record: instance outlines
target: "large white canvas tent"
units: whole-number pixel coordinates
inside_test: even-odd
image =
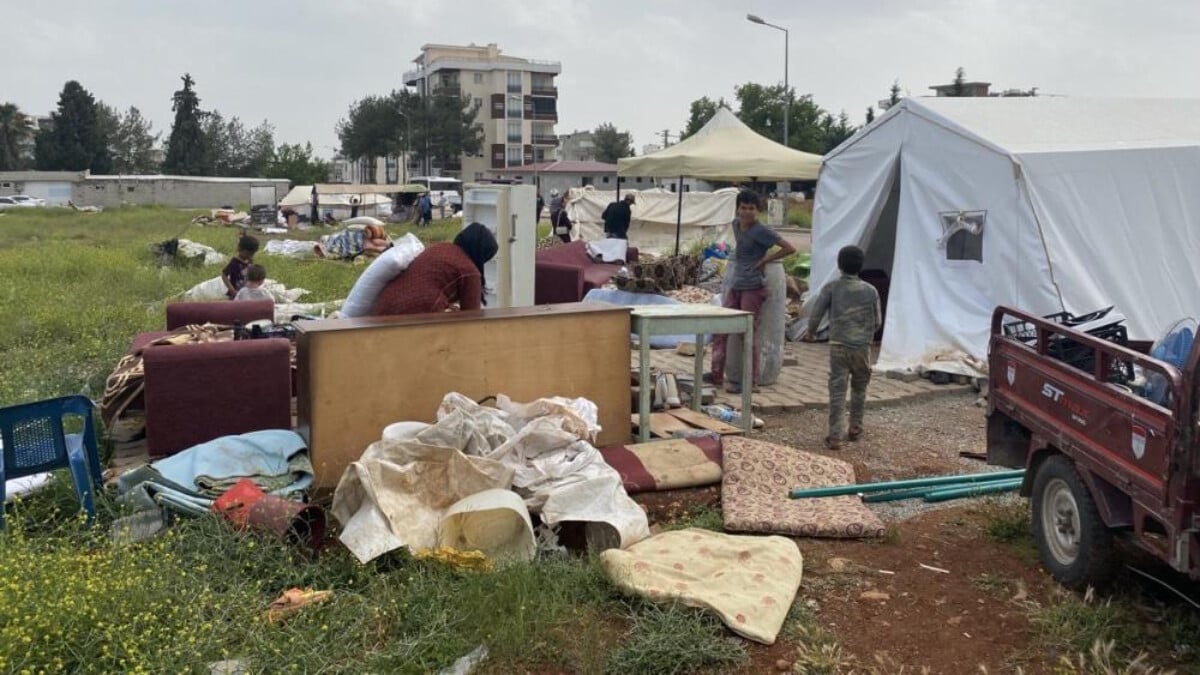
[[[645,156],[618,159],[618,176],[674,177],[678,176],[735,182],[762,180],[803,180],[816,178],[820,168],[821,156],[792,149],[759,135],[741,121],[728,108],[720,107],[711,119],[696,133],[681,142]]]
[[[814,206],[813,289],[836,277],[836,254],[843,245],[857,244],[867,252],[867,268],[881,270],[891,278],[878,369],[916,366],[955,355],[960,364],[985,363],[992,310],[1000,303],[1042,314],[1064,311],[1079,313],[1113,305],[1125,316],[1131,339],[1157,339],[1177,319],[1200,313],[1200,100],[1033,98],[936,98],[904,100],[826,156]],[[940,369],[967,373],[943,363]]]

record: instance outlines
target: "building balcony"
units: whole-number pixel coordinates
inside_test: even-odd
[[[456,83],[453,84],[443,84],[437,85],[432,89],[432,94],[437,95],[439,94],[446,95],[462,96],[462,90],[460,85]]]
[[[556,135],[546,135],[534,134],[532,137],[532,142],[534,145],[549,146],[557,146],[559,141]]]
[[[531,87],[531,91],[530,92],[532,96],[545,97],[552,97],[557,98],[558,94],[557,88],[553,86],[538,86],[536,85]]]
[[[544,112],[538,112],[534,111],[529,118],[529,119],[537,121],[558,122],[557,111]]]

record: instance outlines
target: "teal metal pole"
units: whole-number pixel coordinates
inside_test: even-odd
[[[834,496],[885,491],[899,489],[921,487],[952,486],[971,483],[992,482],[999,480],[1020,478],[1024,476],[1025,469],[985,473],[930,477],[892,481],[804,489],[800,488],[792,489],[788,495],[793,499]]]
[[[883,492],[879,492],[863,495],[862,500],[865,503],[871,503],[886,502],[924,497],[923,496],[931,490],[927,487],[905,489]]]
[[[1023,479],[1010,479],[1012,480],[999,481],[988,483],[935,490],[930,491],[924,495],[924,502],[940,502],[964,497],[998,493],[1011,491],[1019,489]]]

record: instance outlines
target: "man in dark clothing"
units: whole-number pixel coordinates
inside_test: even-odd
[[[607,238],[627,239],[627,233],[631,220],[631,205],[635,203],[635,196],[628,193],[622,201],[615,201],[607,206],[602,215],[604,223],[604,231]]]
[[[540,192],[538,192],[536,198],[536,221],[540,222],[542,214],[545,204],[544,200]]]

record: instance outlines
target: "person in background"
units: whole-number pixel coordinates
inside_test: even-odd
[[[544,208],[545,202],[539,190],[536,197],[536,222],[540,222]]]
[[[564,197],[560,195],[559,191],[556,189],[551,189],[550,194],[551,198],[550,205],[550,213],[552,219],[554,214],[554,213],[564,207]]]
[[[252,300],[274,300],[274,296],[266,289],[262,287],[266,279],[266,272],[264,266],[257,264],[250,264],[246,271],[246,280],[245,284],[237,293],[234,298],[235,301]]]
[[[433,243],[416,257],[405,271],[390,281],[381,291],[372,309],[372,315],[380,316],[443,312],[456,303],[461,310],[475,310],[483,307],[484,265],[497,254],[498,244],[491,230],[479,223],[473,223],[461,231],[451,243]]]
[[[864,252],[856,246],[846,246],[839,251],[837,261],[841,276],[823,286],[811,307],[805,341],[812,342],[825,315],[829,314],[830,373],[828,382],[829,400],[829,425],[825,445],[830,450],[840,450],[842,417],[846,402],[846,389],[849,382],[850,398],[848,440],[856,442],[863,432],[863,422],[867,387],[871,377],[870,346],[881,323],[880,299],[875,288],[859,278],[865,259]]]
[[[358,197],[352,197],[350,201],[351,208],[351,212],[350,217],[354,218],[358,217],[360,202]]]
[[[631,208],[635,201],[635,195],[627,194],[623,200],[610,203],[602,214],[605,236],[608,238],[627,239],[627,234],[631,221]]]
[[[560,239],[564,243],[571,243],[571,233],[573,225],[568,216],[565,208],[561,208],[553,212],[551,216],[552,233]]]
[[[246,270],[253,263],[253,258],[259,247],[259,242],[255,237],[248,235],[243,235],[239,240],[236,254],[222,271],[222,279],[225,285],[227,297],[233,299],[246,282]]]
[[[736,197],[737,219],[734,224],[735,250],[731,264],[726,267],[726,275],[732,275],[731,282],[722,297],[722,306],[749,312],[754,315],[755,343],[752,347],[752,382],[757,383],[759,371],[759,313],[768,296],[765,277],[765,265],[795,253],[794,247],[776,232],[759,221],[760,201],[758,194],[744,189]],[[713,339],[711,381],[719,387],[723,382],[728,338],[728,334],[716,334]],[[741,393],[740,384],[729,383],[725,390],[733,393]],[[776,246],[780,249],[771,255],[767,252]]]
[[[432,222],[432,199],[429,192],[423,193],[418,202],[418,209],[419,213],[418,226],[429,226]]]

